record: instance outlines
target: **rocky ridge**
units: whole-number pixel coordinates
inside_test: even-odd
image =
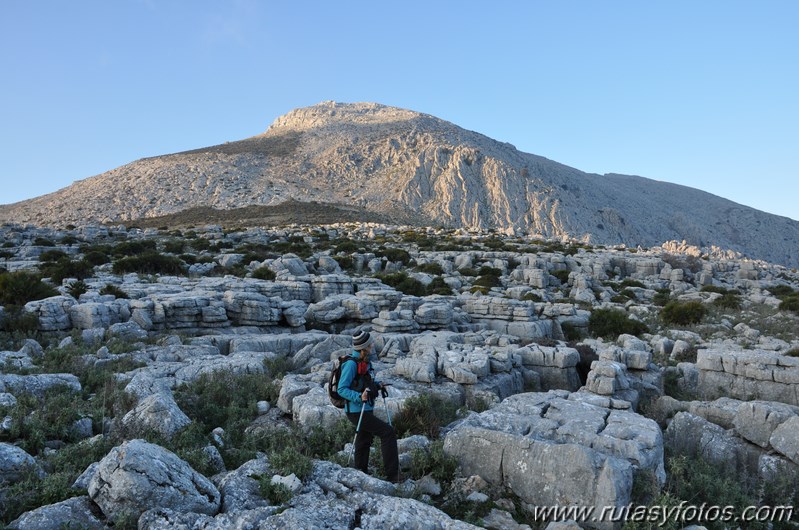
[[[171,214],[199,206],[225,210],[252,205],[276,206],[291,200],[354,207],[373,215],[389,216],[395,222],[495,230],[505,233],[574,239],[595,244],[659,245],[669,240],[685,241],[694,246],[730,249],[751,257],[791,266],[799,266],[799,222],[761,212],[692,188],[632,176],[588,174],[542,157],[517,151],[511,144],[499,142],[426,114],[372,103],[323,103],[281,115],[263,134],[242,140],[185,152],[143,159],[76,183],[60,191],[0,208],[0,220],[62,226],[93,221],[114,223]]]
[[[444,512],[455,495],[475,511],[491,504],[474,522],[485,528],[526,528],[534,506],[622,507],[640,501],[632,484],[648,479],[659,492],[668,476],[667,450],[733,468],[766,484],[778,477],[799,477],[799,375],[797,318],[775,294],[799,289],[799,275],[782,266],[725,255],[712,255],[678,245],[648,249],[606,248],[456,231],[370,225],[335,225],[230,231],[210,226],[180,233],[94,226],[65,231],[7,226],[1,229],[6,246],[2,265],[11,272],[46,270],[46,252],[58,249],[69,263],[106,251],[113,262],[95,266],[82,278],[84,292],[75,294],[76,278],[64,277],[56,295],[25,303],[46,348],[30,338],[14,350],[0,352],[0,409],[6,413],[0,434],[17,444],[14,409],[31,396],[44,400],[57,388],[79,393],[87,381],[69,373],[45,373],[48,362],[74,347],[81,347],[80,364],[97,369],[110,365],[133,403],[115,417],[89,416],[76,421],[70,443],[99,444],[114,440],[115,446],[92,463],[75,482],[77,496],[23,513],[9,527],[35,529],[42,520],[58,524],[75,520],[97,529],[125,514],[143,528],[276,528],[280,527],[473,528],[472,524]],[[431,395],[464,409],[456,420],[442,429],[443,452],[458,462],[446,494],[443,480],[426,475],[396,486],[341,465],[340,461],[315,460],[304,479],[278,473],[278,461],[264,453],[231,467],[219,456],[231,442],[223,431],[203,432],[205,475],[164,446],[192,429],[192,421],[178,404],[174,395],[206,374],[262,374],[266,379],[278,361],[293,367],[279,382],[279,395],[271,402],[259,402],[246,432],[253,433],[292,424],[308,431],[319,425],[332,432],[343,414],[329,403],[324,387],[332,360],[349,350],[353,332],[370,329],[384,353],[375,367],[394,386],[378,415],[398,417],[415,398]],[[122,260],[114,251],[147,242],[183,261],[182,275],[113,272]],[[49,439],[50,447],[34,454],[0,441],[0,483],[19,484],[30,465],[47,476],[51,456],[70,448]],[[650,329],[594,338],[591,317],[613,308]],[[663,323],[661,298],[680,303],[696,302],[710,313],[700,324],[685,327]],[[417,435],[400,439],[401,464],[407,477],[413,473],[414,459],[432,447],[431,440]],[[265,496],[261,487],[265,475],[290,490],[290,499],[280,503]],[[197,252],[168,252],[178,236]],[[584,520],[582,527],[617,528],[619,522]],[[733,293],[738,310],[717,303]],[[253,260],[256,244],[274,251]],[[121,353],[108,348],[119,340],[131,346]],[[13,307],[0,309],[0,320],[13,316]],[[438,285],[437,294],[415,290]],[[393,283],[402,275],[418,282]]]

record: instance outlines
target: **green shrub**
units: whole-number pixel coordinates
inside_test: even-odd
[[[375,253],[379,257],[385,257],[388,261],[395,262],[401,262],[406,265],[410,263],[411,259],[410,254],[406,250],[398,248],[391,248],[386,248],[380,249]]]
[[[284,476],[295,474],[301,480],[306,479],[312,472],[313,463],[310,457],[292,447],[286,447],[277,449],[269,453],[269,462],[272,469],[275,473]]]
[[[163,243],[163,251],[173,254],[180,254],[184,251],[185,245],[185,241],[177,239],[171,239],[173,240],[168,240]]]
[[[347,240],[349,241],[343,241],[337,244],[334,248],[335,253],[351,253],[359,251],[359,246],[356,242]]]
[[[789,296],[794,294],[797,292],[793,288],[787,285],[780,284],[775,286],[766,288],[773,296],[780,298],[780,297]]]
[[[400,413],[394,418],[394,426],[398,434],[402,435],[411,434],[421,434],[433,439],[439,436],[440,428],[447,425],[456,419],[458,406],[439,397],[423,394],[407,399]]]
[[[656,293],[653,298],[653,304],[659,306],[664,306],[670,301],[670,297],[671,291],[666,288],[662,289],[657,289]]]
[[[55,243],[51,240],[41,237],[36,237],[32,243],[36,246],[44,246],[51,247],[55,246]]]
[[[452,295],[452,291],[451,287],[447,284],[441,276],[436,276],[432,281],[426,288],[426,294],[431,295],[442,295],[447,296]]]
[[[6,306],[5,311],[0,322],[0,329],[8,333],[20,335],[26,338],[31,337],[38,331],[39,320],[36,314],[27,312],[21,306]]]
[[[564,336],[567,341],[578,341],[584,338],[584,333],[582,329],[569,322],[562,322],[561,326]]]
[[[615,338],[622,334],[629,334],[637,336],[649,331],[647,327],[644,323],[636,320],[630,319],[626,312],[618,309],[596,309],[591,314],[588,325],[589,331],[594,337]]]
[[[111,261],[109,256],[105,253],[97,250],[93,250],[84,254],[84,260],[88,263],[93,266],[97,266],[102,265]]]
[[[799,293],[791,295],[783,296],[780,304],[779,309],[783,311],[790,311],[795,313],[799,313]]]
[[[533,292],[527,292],[521,299],[521,300],[526,301],[539,302],[543,302],[543,300],[541,296]]]
[[[202,426],[207,434],[216,427],[222,427],[233,445],[239,445],[243,438],[243,430],[257,415],[256,402],[266,399],[272,379],[262,374],[236,374],[224,371],[202,374],[197,380],[179,387],[174,392],[176,402],[188,417]]]
[[[39,256],[39,262],[55,262],[63,258],[68,258],[68,255],[63,251],[58,249],[54,249],[43,252]]]
[[[339,265],[343,269],[349,271],[355,271],[355,262],[352,256],[348,255],[344,255],[342,256],[334,256],[333,258]]]
[[[111,254],[116,257],[131,256],[135,256],[146,253],[155,252],[157,249],[157,244],[155,240],[135,240],[133,241],[126,241],[118,243],[111,250]]]
[[[77,299],[83,294],[87,292],[88,288],[87,284],[83,280],[78,280],[71,283],[67,288],[67,292],[73,297]]]
[[[41,281],[41,277],[34,273],[23,271],[0,273],[0,305],[6,306],[11,305],[24,306],[28,301],[39,300],[60,294],[51,286]]]
[[[256,269],[252,272],[252,277],[257,279],[266,280],[275,280],[276,276],[276,273],[268,267],[263,266]]]
[[[285,485],[278,483],[272,483],[271,476],[261,476],[259,479],[259,487],[261,495],[266,499],[269,500],[270,505],[277,506],[285,504],[289,502],[293,496],[291,490]]]
[[[66,258],[62,258],[55,262],[48,262],[38,266],[43,275],[48,276],[55,284],[61,284],[64,279],[69,278],[84,279],[90,277],[93,273],[93,265],[83,259],[75,261]]]
[[[72,426],[75,421],[90,413],[90,405],[82,400],[81,394],[77,393],[66,387],[56,387],[46,391],[42,398],[27,394],[18,394],[17,403],[8,414],[12,418],[10,430],[0,434],[0,440],[14,442],[29,453],[35,455],[42,451],[47,440],[77,441]]]
[[[72,489],[71,486],[78,474],[59,472],[50,474],[42,478],[31,471],[23,480],[12,485],[4,491],[3,501],[0,505],[0,523],[3,527],[24,513],[46,505],[57,503],[76,496],[85,495],[85,490]]]
[[[415,266],[417,271],[433,275],[439,275],[444,274],[444,270],[440,264],[435,262],[431,262]]]
[[[793,348],[784,353],[784,355],[792,357],[799,357],[799,348]]]
[[[442,483],[450,483],[454,477],[458,463],[455,458],[444,453],[442,440],[435,440],[427,449],[421,448],[414,449],[411,453],[411,468],[410,472],[411,476],[414,480],[418,480],[427,475],[431,475],[436,480]]]
[[[670,301],[662,308],[660,316],[664,323],[669,324],[686,326],[692,324],[699,323],[703,319],[707,312],[706,308],[700,301],[690,301],[686,302]]]
[[[742,306],[741,295],[734,293],[724,293],[720,298],[716,299],[713,303],[715,306],[720,307],[725,309],[736,310],[740,309]]]
[[[404,272],[396,272],[398,273],[382,274],[377,274],[376,277],[380,279],[383,283],[392,287],[406,294],[414,296],[425,296],[426,292],[425,286],[419,281],[414,278],[410,277]]]
[[[112,295],[116,298],[121,299],[128,299],[129,297],[127,293],[119,287],[113,284],[107,283],[99,292],[99,294],[104,295]]]
[[[488,288],[501,286],[501,281],[499,277],[494,275],[482,275],[474,280],[473,284],[477,286],[487,287]]]
[[[122,258],[114,262],[112,271],[116,274],[134,273],[147,274],[182,275],[184,272],[184,265],[182,261],[173,256],[167,256],[153,251],[149,251],[140,255]]]
[[[478,276],[478,271],[472,268],[468,267],[464,267],[459,269],[458,270],[458,271],[461,275],[466,276]]]
[[[555,277],[563,284],[567,284],[569,279],[569,275],[570,271],[566,270],[553,270],[555,271],[550,271],[550,275]]]

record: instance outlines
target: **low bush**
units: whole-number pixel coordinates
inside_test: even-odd
[[[394,418],[394,427],[399,435],[404,436],[408,434],[421,434],[433,439],[438,438],[440,429],[456,419],[458,406],[439,397],[423,394],[407,399],[400,413]]]
[[[57,249],[53,249],[44,252],[39,255],[39,262],[55,262],[63,258],[68,258],[67,253],[61,250]]]
[[[435,262],[431,262],[415,266],[417,271],[433,275],[439,275],[444,274],[444,270],[440,264]]]
[[[93,265],[84,260],[72,260],[68,258],[62,258],[57,261],[45,263],[39,266],[41,273],[50,278],[53,283],[57,284],[61,284],[64,279],[69,278],[84,279],[90,277],[93,273]]]
[[[51,240],[41,237],[36,237],[32,243],[36,246],[42,246],[51,247],[55,246],[55,243]]]
[[[269,500],[270,505],[279,506],[288,503],[291,499],[293,495],[290,489],[283,484],[277,483],[272,483],[272,476],[261,476],[259,479],[259,487],[261,495],[266,499]]]
[[[184,265],[182,261],[173,256],[167,256],[154,251],[148,251],[140,255],[122,258],[114,262],[113,267],[113,273],[118,274],[134,273],[147,274],[182,275],[184,272]]]
[[[452,291],[451,287],[447,284],[441,276],[438,276],[433,279],[431,283],[427,285],[426,290],[426,295],[442,295],[447,296],[452,295]]]
[[[494,275],[482,275],[474,280],[473,284],[477,286],[487,287],[488,288],[502,286],[501,281],[499,277]]]
[[[670,301],[662,308],[660,316],[664,323],[668,325],[677,325],[686,326],[698,323],[702,320],[707,313],[706,307],[700,301],[690,301],[686,302]]]
[[[427,449],[421,448],[414,449],[411,453],[411,468],[410,472],[411,476],[414,480],[418,480],[426,475],[430,475],[436,480],[442,483],[452,482],[458,463],[455,458],[443,452],[443,440],[435,440]]]
[[[333,258],[339,265],[342,269],[351,272],[355,270],[355,261],[351,255],[340,255],[338,256],[334,256]]]
[[[112,255],[116,257],[135,256],[146,253],[155,252],[157,249],[157,244],[155,240],[135,240],[131,241],[126,241],[116,244],[110,251]]]
[[[127,293],[119,287],[113,284],[109,283],[99,290],[99,294],[104,295],[112,295],[116,298],[121,299],[128,299],[129,297]]]
[[[618,309],[597,309],[591,312],[588,325],[589,331],[594,337],[615,338],[622,334],[629,334],[637,336],[642,334],[648,332],[648,327],[642,322],[629,318],[626,312]]]
[[[742,307],[742,303],[741,296],[735,293],[725,293],[719,298],[712,303],[716,306],[724,309],[737,310]]]
[[[111,261],[110,257],[106,253],[95,250],[93,250],[84,254],[84,260],[88,263],[93,266],[97,266],[105,264]]]
[[[48,284],[41,281],[41,277],[37,274],[24,271],[19,271],[15,272],[6,272],[0,273],[0,305],[6,306],[10,305],[23,306],[29,301],[38,300],[58,295],[58,291]]]
[[[543,302],[543,300],[541,296],[533,292],[527,292],[521,299],[521,300],[526,301],[539,302]]]
[[[254,278],[264,280],[275,280],[276,276],[276,273],[268,267],[263,266],[254,270],[251,275],[253,279]]]
[[[461,275],[466,276],[478,276],[478,271],[473,268],[469,267],[463,267],[459,269],[458,270],[458,271]]]
[[[78,280],[73,282],[67,287],[67,291],[72,297],[77,299],[83,294],[87,292],[88,288],[87,284],[83,280]]]
[[[385,257],[388,261],[395,262],[401,262],[406,265],[410,263],[411,259],[410,254],[406,250],[398,248],[388,247],[390,248],[382,248],[377,250],[376,256],[381,257]]]
[[[563,284],[567,284],[569,279],[569,275],[570,271],[566,270],[555,270],[548,273],[555,277]]]
[[[45,442],[51,440],[58,440],[66,442],[72,442],[77,441],[73,427],[74,422],[84,416],[90,415],[91,409],[88,403],[83,400],[81,394],[64,387],[55,387],[45,392],[42,398],[27,394],[18,394],[17,403],[8,413],[11,418],[11,428],[7,431],[0,433],[0,440],[12,442],[34,456],[43,450]]]
[[[0,319],[0,330],[10,334],[18,336],[21,338],[27,338],[32,337],[37,332],[39,324],[39,320],[36,314],[27,312],[20,306],[6,306],[3,316]]]
[[[388,285],[406,294],[414,296],[426,296],[426,291],[425,286],[418,280],[409,276],[403,272],[396,272],[398,273],[382,274],[377,274],[376,277],[381,280],[384,284]]]
[[[670,300],[671,291],[667,287],[662,289],[657,289],[656,293],[653,297],[652,301],[654,305],[659,306],[665,306]]]
[[[184,252],[185,245],[185,241],[178,239],[171,239],[173,240],[168,240],[163,243],[163,251],[169,253],[178,255]]]

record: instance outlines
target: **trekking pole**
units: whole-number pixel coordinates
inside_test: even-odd
[[[357,425],[356,430],[351,449],[349,456],[347,465],[349,466],[352,460],[356,441],[360,428],[365,409],[366,402],[362,402],[362,408],[360,413],[359,420]]]

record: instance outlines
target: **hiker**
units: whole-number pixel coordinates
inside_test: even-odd
[[[373,378],[373,369],[369,358],[374,352],[374,342],[369,332],[360,331],[353,336],[353,351],[349,358],[356,362],[343,362],[337,393],[346,400],[344,407],[348,420],[357,427],[360,419],[360,430],[356,433],[354,462],[356,468],[368,474],[369,451],[375,435],[381,438],[381,449],[384,467],[388,480],[395,483],[399,482],[399,469],[397,439],[394,427],[374,416],[374,404],[379,392],[386,392],[386,386]]]

